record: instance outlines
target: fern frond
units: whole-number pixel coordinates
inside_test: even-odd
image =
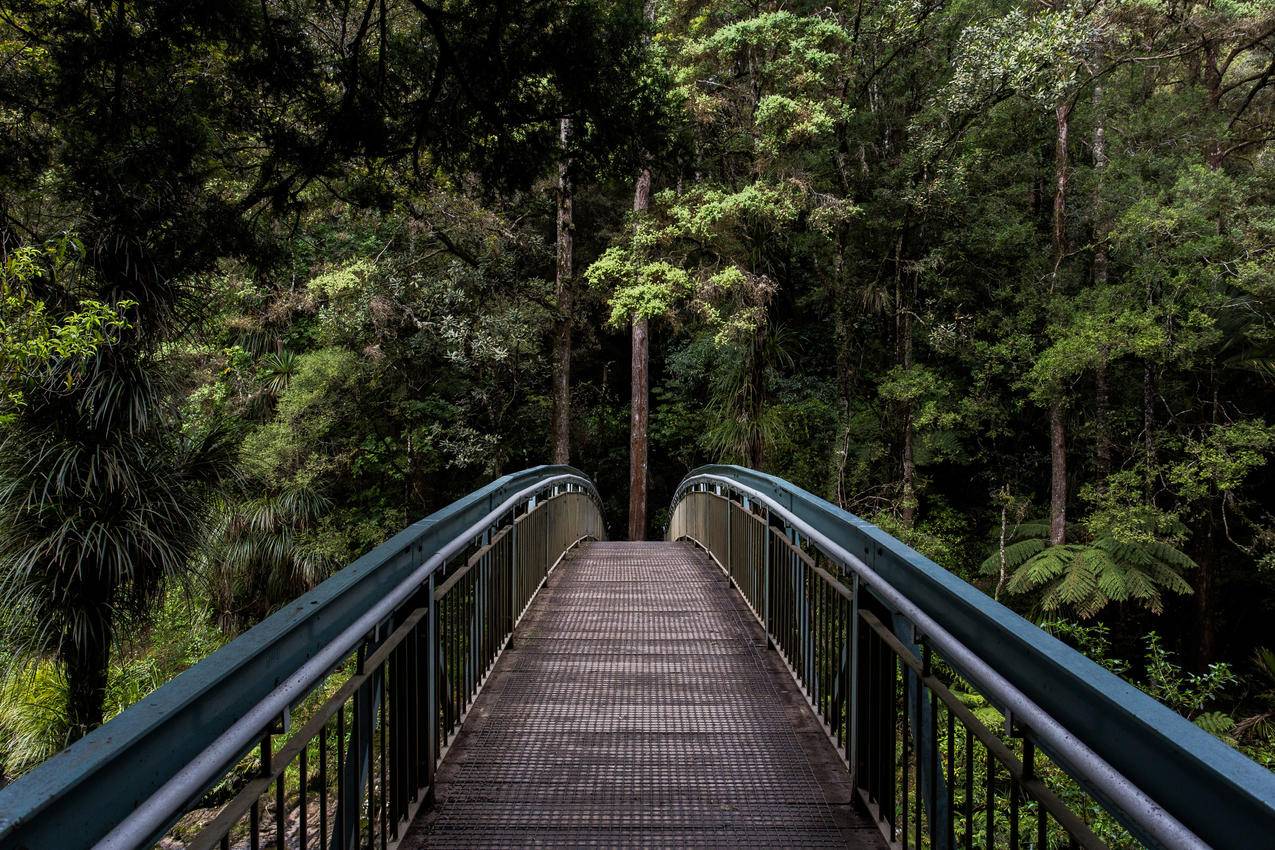
[[[1004,554],[1006,570],[1015,570],[1032,557],[1045,549],[1047,545],[1047,540],[1035,538],[1022,541],[1006,546]],[[994,574],[1000,571],[1001,565],[1001,554],[999,549],[982,562],[981,569],[985,574]]]
[[[1007,589],[1012,593],[1023,593],[1036,589],[1063,574],[1072,556],[1074,547],[1066,545],[1048,547],[1026,560],[1013,574],[1007,584]]]
[[[1173,546],[1160,542],[1153,542],[1144,545],[1147,552],[1158,561],[1179,570],[1193,569],[1198,565],[1187,555]]]
[[[1097,589],[1101,569],[1093,562],[1096,558],[1093,550],[1081,550],[1075,552],[1067,569],[1056,586],[1056,594],[1062,602],[1073,605],[1078,605],[1091,598]]]
[[[1175,568],[1158,561],[1151,565],[1148,571],[1153,580],[1165,589],[1179,595],[1189,595],[1194,591],[1190,585]]]
[[[1212,734],[1220,736],[1234,729],[1236,724],[1233,718],[1223,712],[1217,711],[1201,713],[1194,721],[1199,727]]]
[[[1023,521],[1008,529],[1007,540],[1012,541],[1021,541],[1029,539],[1048,539],[1050,532],[1050,521],[1046,518]]]

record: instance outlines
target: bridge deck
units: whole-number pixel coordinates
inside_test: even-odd
[[[417,819],[402,847],[648,846],[743,847],[880,847],[881,836],[852,803],[846,771],[776,653],[766,650],[764,633],[715,564],[687,544],[598,542],[561,562],[521,623],[440,768],[436,807]]]

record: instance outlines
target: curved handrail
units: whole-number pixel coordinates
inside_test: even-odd
[[[828,556],[859,576],[882,602],[917,625],[938,651],[1004,709],[1038,707],[1042,716],[1027,721],[1071,774],[1119,808],[1115,813],[1133,821],[1143,833],[1164,846],[1257,847],[1275,833],[1275,776],[1237,751],[873,525],[788,482],[771,475],[736,466],[712,465],[694,469],[680,484],[671,503],[674,508],[689,490],[706,485],[732,488],[778,512]]]
[[[90,846],[111,834],[115,846],[136,846],[156,837],[254,743],[264,725],[297,702],[433,572],[499,516],[546,489],[567,484],[582,487],[597,504],[601,502],[593,483],[573,467],[546,465],[507,475],[408,527],[103,725],[0,791],[0,847]],[[74,824],[75,838],[69,841],[68,829]]]

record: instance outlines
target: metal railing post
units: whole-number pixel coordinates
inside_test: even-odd
[[[518,556],[518,539],[517,512],[516,507],[510,519],[511,524],[510,537],[510,619],[508,628],[509,638],[509,646],[513,646],[513,632],[520,613],[518,609],[520,602],[517,591],[519,584],[519,576],[520,562]]]
[[[724,494],[725,502],[726,535],[725,542],[725,565],[729,581],[735,582],[735,571],[733,555],[733,521],[734,505],[728,492]]]
[[[849,690],[847,714],[847,754],[851,776],[851,787],[860,787],[858,771],[859,758],[858,737],[858,725],[859,715],[858,706],[860,693],[859,682],[860,653],[859,620],[860,583],[858,575],[853,575],[851,587],[852,594],[849,623],[847,624],[849,649],[850,654],[847,686]]]
[[[432,573],[427,581],[428,605],[426,650],[427,686],[426,691],[427,733],[427,787],[426,801],[428,805],[434,801],[435,787],[435,774],[438,760],[439,744],[439,701],[438,697],[439,671],[439,622],[437,601],[435,597],[436,578]]]
[[[773,623],[771,613],[771,573],[772,569],[770,511],[767,506],[764,517],[765,521],[763,530],[764,574],[763,620],[767,636],[768,648],[773,649],[775,644],[773,638]]]

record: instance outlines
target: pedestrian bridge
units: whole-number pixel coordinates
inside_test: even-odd
[[[616,847],[1056,847],[1275,848],[1275,776],[875,527],[780,479],[738,467],[712,466],[689,474],[674,496],[665,542],[608,543],[593,483],[570,467],[541,467],[506,476],[402,532],[0,792],[0,848],[163,847],[227,848]]]

